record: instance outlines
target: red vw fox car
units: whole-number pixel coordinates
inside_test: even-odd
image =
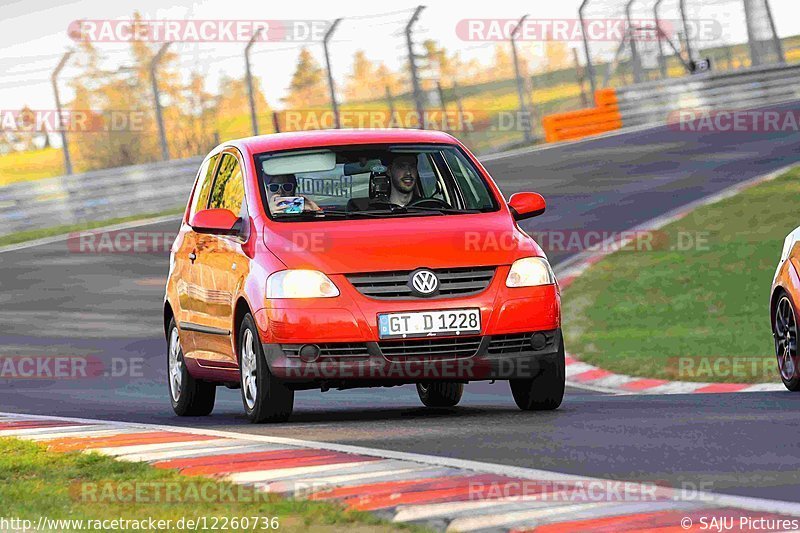
[[[178,415],[208,415],[213,409],[217,385],[240,389],[246,414],[254,422],[286,420],[292,412],[295,390],[414,385],[425,406],[454,406],[460,401],[465,383],[480,380],[508,380],[515,403],[523,410],[550,410],[561,405],[565,380],[564,348],[560,325],[560,293],[555,277],[542,250],[516,223],[545,212],[545,200],[537,193],[518,193],[505,200],[485,168],[458,140],[442,132],[394,129],[321,131],[260,136],[225,143],[212,151],[202,163],[178,235],[172,247],[164,308],[164,323],[168,346],[168,380],[172,406]]]

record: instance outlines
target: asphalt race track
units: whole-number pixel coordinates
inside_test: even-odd
[[[298,392],[290,424],[253,426],[244,419],[239,392],[220,388],[214,415],[202,419],[176,418],[167,398],[165,345],[160,315],[167,266],[167,254],[98,254],[70,252],[65,241],[1,253],[0,300],[0,354],[5,356],[78,355],[95,357],[105,370],[94,377],[71,379],[7,379],[0,381],[0,411],[198,426],[326,441],[532,467],[580,475],[659,482],[716,492],[800,502],[800,439],[796,438],[800,396],[786,392],[653,396],[615,396],[570,389],[561,410],[549,413],[523,413],[516,409],[506,382],[469,384],[460,407],[448,410],[424,410],[411,386],[331,392]],[[700,134],[659,128],[489,160],[486,165],[507,195],[522,190],[540,191],[548,201],[548,213],[526,224],[527,229],[620,231],[731,185],[800,161],[800,134]],[[138,228],[148,232],[174,232],[176,221]],[[562,261],[578,250],[553,250],[549,254],[553,264]],[[126,376],[114,378],[102,373],[115,370]]]

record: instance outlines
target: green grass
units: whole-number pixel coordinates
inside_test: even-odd
[[[3,518],[16,517],[33,520],[34,526],[41,515],[50,519],[104,520],[121,518],[138,520],[150,518],[176,521],[181,518],[218,517],[278,517],[279,531],[306,531],[313,528],[325,531],[370,532],[402,529],[422,531],[420,528],[389,524],[367,513],[346,511],[335,504],[288,499],[279,496],[236,489],[230,484],[207,478],[182,476],[173,470],[156,469],[144,463],[121,462],[100,454],[60,453],[47,451],[43,445],[12,438],[0,438],[0,490]],[[164,488],[180,486],[179,497],[156,502],[154,486],[162,489],[161,495],[169,494]],[[135,491],[124,487],[135,487],[142,489],[137,498],[129,498]],[[174,526],[164,531],[180,531]],[[265,531],[259,526],[256,531]]]
[[[696,210],[684,218],[665,227],[653,241],[664,244],[651,251],[619,251],[601,260],[566,288],[562,299],[567,349],[584,361],[621,374],[688,381],[761,382],[777,380],[768,310],[769,292],[784,237],[798,225],[797,204],[800,197],[800,171],[799,167],[774,180],[751,188],[733,197]],[[673,250],[680,235],[703,238],[703,245],[686,251]],[[747,365],[754,361],[757,367],[732,371],[728,362],[742,361],[734,358],[746,358]],[[691,357],[699,357],[692,366],[679,366]]]
[[[155,213],[141,214],[98,221],[93,221],[68,225],[62,225],[39,229],[27,230],[6,235],[0,237],[0,246],[6,246],[23,242],[75,232],[84,231],[107,226],[171,215],[175,215],[176,217],[184,212],[183,208],[171,210]]]

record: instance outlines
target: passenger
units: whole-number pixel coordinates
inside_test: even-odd
[[[316,212],[322,210],[315,202],[304,196],[296,194],[297,186],[297,182],[296,177],[292,174],[279,175],[271,176],[267,185],[270,212],[274,215],[285,212],[290,206],[291,202],[284,200],[285,198],[296,197],[303,198],[303,212]]]

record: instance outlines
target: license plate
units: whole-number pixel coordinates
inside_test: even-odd
[[[432,337],[446,335],[479,334],[481,329],[480,318],[480,309],[455,309],[453,310],[397,313],[378,314],[379,335],[380,339],[401,338]]]

